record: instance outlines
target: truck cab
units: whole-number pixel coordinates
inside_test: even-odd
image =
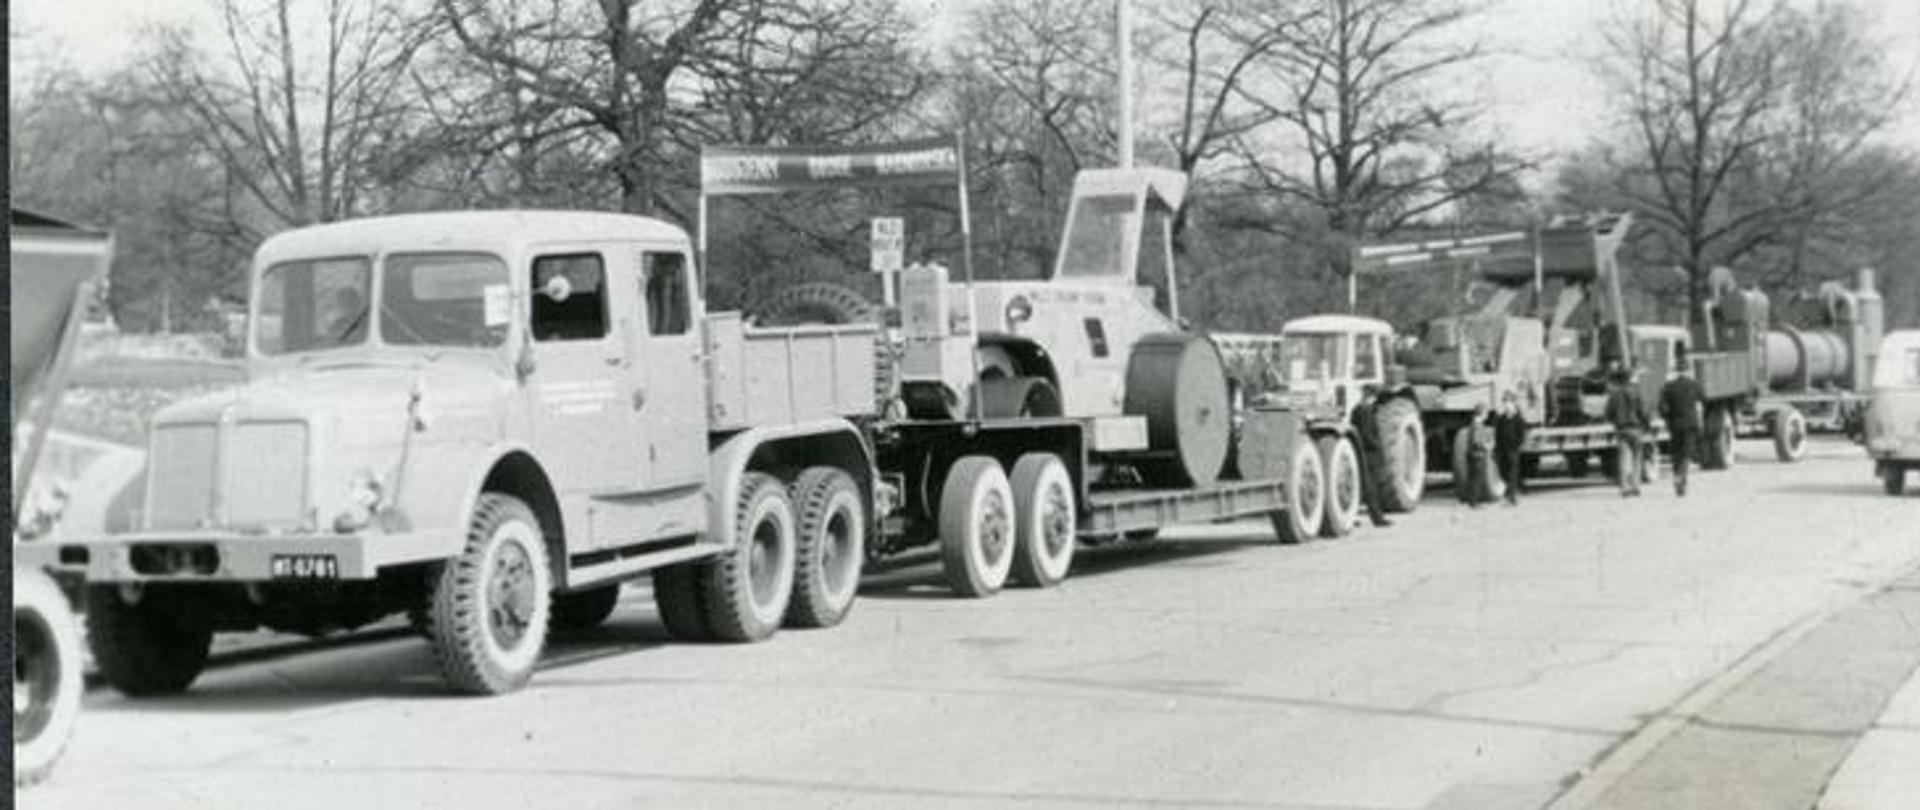
[[[131,695],[181,691],[199,673],[211,632],[259,628],[319,634],[406,612],[433,647],[451,684],[464,692],[495,693],[517,688],[530,676],[550,624],[592,625],[612,611],[621,581],[653,571],[673,571],[677,623],[736,640],[757,640],[778,627],[792,598],[802,522],[792,506],[803,467],[790,461],[802,444],[827,466],[808,479],[857,493],[863,529],[874,479],[869,451],[850,419],[871,413],[872,327],[747,330],[736,313],[707,313],[697,284],[690,240],[680,228],[654,219],[592,212],[498,211],[418,214],[348,221],[292,231],[268,239],[253,259],[246,384],[168,407],[153,418],[146,474],[123,496],[107,536],[61,542],[52,562],[86,579],[98,658],[108,681]],[[827,614],[836,622],[852,592],[843,587]]]

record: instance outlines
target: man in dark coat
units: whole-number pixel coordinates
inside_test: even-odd
[[[1362,387],[1359,401],[1352,411],[1351,418],[1356,437],[1360,470],[1361,496],[1373,526],[1383,527],[1392,524],[1384,515],[1381,489],[1386,468],[1386,461],[1377,418],[1378,390],[1373,384]]]
[[[1671,437],[1672,447],[1671,451],[1674,486],[1677,495],[1684,497],[1687,491],[1689,465],[1702,431],[1704,421],[1702,412],[1704,392],[1699,382],[1694,379],[1688,366],[1682,363],[1676,371],[1675,376],[1662,386],[1659,399],[1659,411],[1667,426]]]
[[[1605,418],[1615,428],[1618,445],[1617,470],[1622,497],[1634,497],[1640,495],[1640,455],[1643,450],[1645,431],[1651,420],[1645,404],[1633,382],[1632,372],[1621,368],[1612,375],[1612,387],[1605,406]]]
[[[1505,500],[1510,505],[1518,505],[1522,483],[1522,452],[1528,427],[1520,407],[1518,392],[1508,391],[1503,395],[1501,407],[1492,419],[1495,435],[1495,456],[1498,470],[1505,484]]]

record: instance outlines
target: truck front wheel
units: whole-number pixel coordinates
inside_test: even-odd
[[[80,636],[71,607],[51,578],[39,571],[17,571],[12,578],[15,605],[13,642],[15,666],[14,741],[14,785],[29,785],[46,778],[71,736],[78,714],[82,689]]]
[[[116,585],[89,586],[87,593],[88,641],[96,663],[107,683],[131,698],[183,693],[204,669],[210,650],[212,627],[195,611],[183,608],[186,594],[177,589],[158,585],[135,589],[123,594]]]
[[[1062,581],[1069,572],[1076,549],[1077,519],[1072,480],[1059,456],[1048,453],[1029,453],[1021,456],[1016,462],[1010,484],[1014,495],[1017,522],[1016,541],[1017,550],[1013,560],[1012,577],[1016,582],[1036,587],[1049,587]]]
[[[723,641],[748,642],[766,639],[778,629],[792,599],[797,545],[793,505],[786,486],[774,476],[755,472],[742,477],[733,526],[734,545],[709,567],[706,589],[708,618],[715,637]]]
[[[793,598],[786,615],[786,626],[804,628],[824,628],[838,625],[855,602],[865,557],[867,520],[862,493],[856,481],[844,470],[824,466],[805,469],[791,491],[799,511],[796,576]]]
[[[449,684],[459,691],[481,695],[501,694],[521,688],[529,680],[543,650],[549,627],[551,576],[543,533],[535,515],[521,499],[491,491],[480,496],[468,526],[466,545],[460,556],[446,563],[436,581],[429,616],[431,627],[429,643]]]
[[[959,596],[986,597],[1000,590],[1010,573],[1016,545],[1015,506],[1010,485],[998,462],[987,456],[967,456],[958,460],[948,471],[941,495],[938,522],[943,569],[950,586]]]

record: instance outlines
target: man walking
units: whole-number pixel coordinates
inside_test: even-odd
[[[1659,409],[1670,434],[1673,477],[1676,495],[1684,497],[1687,491],[1689,465],[1704,423],[1702,411],[1704,392],[1699,382],[1692,377],[1690,367],[1683,362],[1676,371],[1674,377],[1663,385],[1660,394]]]
[[[1495,432],[1489,421],[1491,410],[1485,402],[1476,404],[1470,424],[1465,428],[1466,444],[1465,485],[1456,487],[1464,501],[1472,508],[1477,509],[1493,498],[1493,459],[1496,441]]]
[[[1359,452],[1361,496],[1372,525],[1379,527],[1391,526],[1391,522],[1383,514],[1381,489],[1386,463],[1377,417],[1378,389],[1376,385],[1365,385],[1361,390],[1360,398],[1351,415]]]
[[[1510,506],[1518,505],[1523,476],[1522,467],[1522,452],[1528,427],[1520,407],[1518,392],[1510,390],[1504,393],[1500,408],[1493,419],[1495,438],[1495,457],[1499,473],[1505,484],[1505,501]]]
[[[1632,373],[1623,368],[1615,371],[1612,377],[1613,384],[1606,403],[1604,416],[1615,427],[1618,446],[1617,463],[1619,482],[1623,498],[1640,496],[1640,456],[1644,441],[1644,434],[1650,420],[1644,401],[1634,386]]]

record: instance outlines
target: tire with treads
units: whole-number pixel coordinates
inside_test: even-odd
[[[584,632],[598,627],[610,617],[617,606],[620,594],[620,584],[612,583],[577,592],[557,594],[553,597],[550,612],[550,630],[562,632]]]
[[[1226,370],[1220,353],[1210,340],[1188,334],[1157,334],[1144,337],[1133,348],[1126,371],[1123,413],[1146,417],[1152,462],[1137,465],[1150,485],[1166,487],[1206,486],[1217,480],[1226,463],[1232,430]]]
[[[1031,587],[1051,587],[1064,579],[1070,570],[1077,545],[1077,513],[1073,483],[1065,465],[1058,456],[1048,453],[1028,453],[1016,461],[1010,481],[1014,499],[1017,524],[1015,553],[1011,574],[1014,582]]]
[[[672,638],[685,642],[707,642],[715,639],[707,613],[704,585],[709,575],[706,569],[712,564],[706,561],[680,563],[655,569],[652,573],[653,596],[657,612],[665,629]]]
[[[734,546],[711,564],[705,584],[707,613],[714,636],[721,641],[752,642],[769,638],[780,627],[792,598],[797,552],[797,523],[789,490],[779,479],[765,473],[749,472],[742,477],[733,515]]]
[[[1323,436],[1315,441],[1316,451],[1319,455],[1326,484],[1319,536],[1326,538],[1335,538],[1347,536],[1358,523],[1363,508],[1359,464],[1353,443],[1345,436]]]
[[[1379,487],[1383,511],[1403,513],[1415,510],[1424,492],[1426,469],[1426,438],[1417,405],[1406,398],[1397,398],[1382,404],[1376,412],[1376,421],[1385,469],[1372,471],[1381,483]]]
[[[1702,454],[1701,467],[1708,470],[1725,470],[1733,465],[1733,443],[1736,429],[1731,409],[1724,407],[1714,407],[1707,410],[1704,427],[1705,434],[1701,443]]]
[[[943,571],[950,587],[959,596],[975,598],[991,595],[1002,588],[1010,574],[1016,550],[1015,507],[1010,484],[998,462],[991,457],[974,455],[960,458],[949,468],[941,494],[937,519]]]
[[[1777,459],[1785,464],[1799,461],[1805,455],[1807,439],[1807,429],[1804,416],[1797,410],[1790,407],[1775,411],[1771,419],[1771,432]]]
[[[143,589],[137,602],[128,603],[115,585],[88,586],[86,593],[87,641],[95,663],[107,683],[130,698],[178,694],[187,690],[206,666],[213,634],[209,625],[180,603],[189,596],[165,585],[148,585]]]
[[[805,469],[790,490],[798,511],[797,561],[793,596],[785,617],[785,626],[800,628],[825,628],[840,624],[855,602],[866,555],[867,515],[861,488],[852,476],[839,468],[820,466]]]
[[[550,619],[551,573],[544,535],[537,518],[523,500],[503,493],[487,492],[480,495],[468,523],[464,548],[459,556],[443,564],[432,593],[429,643],[446,681],[460,693],[492,696],[520,689],[529,681],[545,648]]]
[[[783,289],[754,308],[755,319],[762,326],[783,326],[816,324],[829,325],[842,325],[877,322],[880,317],[879,309],[863,295],[842,285],[826,282],[808,282]]]
[[[38,570],[17,570],[12,577],[14,608],[12,643],[15,663],[15,701],[13,719],[13,766],[15,787],[36,784],[48,777],[71,737],[78,718],[83,687],[81,635],[73,609],[50,576]]]
[[[1303,435],[1294,444],[1288,456],[1289,461],[1285,474],[1287,508],[1269,514],[1279,540],[1283,544],[1297,544],[1305,542],[1314,536],[1320,527],[1325,506],[1325,477],[1318,450],[1313,441]]]

